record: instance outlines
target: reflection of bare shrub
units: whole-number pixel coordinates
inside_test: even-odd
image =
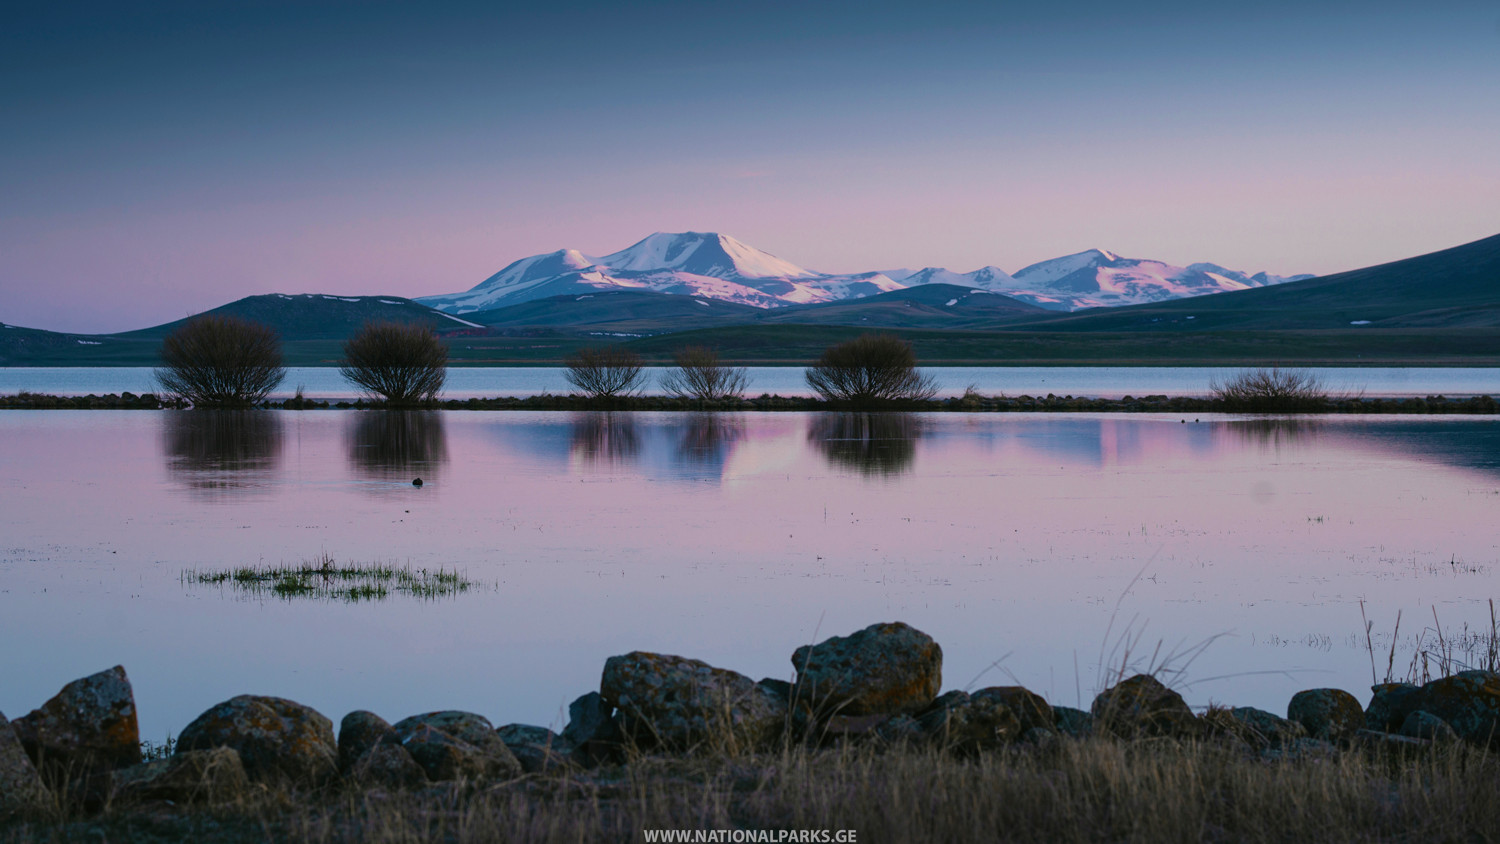
[[[640,438],[631,414],[602,411],[574,413],[571,423],[571,452],[589,462],[623,463],[634,460],[640,449]]]
[[[190,412],[169,412],[165,414],[164,445],[168,474],[191,489],[208,492],[265,486],[280,463],[283,434],[281,418],[273,412],[250,410],[205,410]]]
[[[1305,412],[1326,409],[1330,396],[1320,378],[1306,370],[1271,367],[1242,371],[1222,381],[1216,378],[1209,384],[1213,397],[1223,402],[1226,410],[1248,412]]]
[[[248,407],[260,401],[283,380],[285,374],[279,340],[274,330],[266,326],[231,316],[203,315],[190,320],[165,338],[160,352],[162,366],[155,371],[156,379],[166,395],[185,399],[196,407]]]
[[[715,413],[695,413],[688,417],[688,424],[677,446],[678,458],[686,463],[707,464],[722,462],[726,449],[744,436],[744,420],[738,416]]]
[[[622,346],[615,345],[596,348],[583,348],[567,356],[564,361],[567,369],[565,376],[569,382],[591,398],[600,399],[628,396],[639,389],[643,382],[643,362],[640,356]]]
[[[426,325],[385,322],[367,324],[343,344],[344,362],[339,369],[341,375],[372,397],[380,397],[392,405],[409,405],[433,401],[445,382],[448,349]]]
[[[350,462],[354,468],[372,477],[407,480],[422,476],[430,480],[448,460],[444,422],[440,412],[420,410],[369,410],[355,413],[347,437]]]
[[[808,385],[827,401],[868,404],[874,402],[928,400],[936,394],[936,383],[929,377],[921,374],[916,368],[916,359],[909,342],[888,334],[865,334],[853,340],[827,348],[818,361],[805,372]]]
[[[706,401],[721,401],[740,398],[746,389],[748,379],[745,368],[726,366],[720,363],[717,352],[707,347],[692,346],[676,350],[673,357],[676,368],[667,371],[661,380],[662,389],[671,396]]]
[[[895,475],[909,470],[914,460],[916,442],[922,435],[924,427],[920,418],[908,413],[825,413],[814,417],[808,435],[832,466],[851,469],[867,475]]]
[[[1263,446],[1276,446],[1314,438],[1319,434],[1323,424],[1311,419],[1287,418],[1268,418],[1264,419],[1233,420],[1227,423],[1228,430],[1244,440]]]

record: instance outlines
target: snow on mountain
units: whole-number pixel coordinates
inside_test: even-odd
[[[569,248],[515,261],[468,291],[415,300],[441,310],[461,314],[548,297],[622,288],[705,297],[761,307],[823,302],[862,297],[932,283],[960,285],[999,293],[1053,310],[1133,304],[1264,286],[1311,276],[1280,277],[1260,272],[1252,276],[1206,262],[1179,267],[1157,261],[1125,258],[1111,252],[1094,249],[1033,264],[1012,275],[992,265],[964,274],[936,267],[838,275],[810,271],[720,233],[656,233],[623,250],[596,258]]]

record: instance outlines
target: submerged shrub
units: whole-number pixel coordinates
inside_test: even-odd
[[[271,327],[230,316],[203,315],[190,320],[165,338],[160,352],[162,364],[155,372],[155,378],[168,396],[185,400],[196,407],[247,407],[263,400],[285,377],[279,338]]]
[[[910,343],[890,334],[865,334],[855,339],[826,349],[818,361],[806,371],[805,377],[809,386],[827,401],[861,404],[890,401],[913,401],[930,399],[937,393],[934,381],[916,370],[916,358]]]
[[[745,368],[726,366],[720,363],[717,352],[710,348],[699,346],[691,346],[676,350],[673,356],[676,368],[668,371],[661,379],[661,385],[664,391],[671,396],[706,401],[721,401],[740,398],[746,389],[748,381]]]
[[[448,353],[446,346],[423,324],[369,323],[343,344],[344,362],[339,368],[340,374],[369,396],[382,398],[390,405],[409,405],[434,401],[445,381]]]

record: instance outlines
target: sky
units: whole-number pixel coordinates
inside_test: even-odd
[[[1092,247],[1181,265],[1202,260],[1249,272],[1328,274],[1445,248],[1500,233],[1500,5],[1491,0],[1240,4],[1059,2],[554,2],[543,4],[325,2],[7,2],[0,16],[0,322],[66,331],[111,332],[160,324],[252,294],[307,292],[420,296],[466,291],[514,259],[567,247],[603,256],[656,231],[719,231],[809,269],[835,273],[942,265],[961,272],[992,264],[1007,270]]]

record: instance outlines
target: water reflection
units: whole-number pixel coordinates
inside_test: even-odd
[[[627,464],[635,460],[640,450],[640,435],[637,429],[634,415],[628,412],[592,411],[575,413],[570,420],[570,457],[579,458],[588,464],[602,463],[613,465]]]
[[[213,499],[269,487],[281,461],[283,423],[279,414],[270,411],[250,410],[192,410],[166,412],[163,446],[168,476],[199,496]]]
[[[1226,429],[1235,437],[1243,442],[1258,446],[1263,450],[1272,450],[1297,443],[1306,444],[1320,435],[1324,422],[1314,418],[1284,417],[1280,418],[1261,418],[1229,421],[1225,423]]]
[[[350,464],[361,474],[377,479],[408,481],[419,476],[429,481],[436,477],[448,460],[444,420],[440,412],[425,410],[368,410],[354,414],[346,438]]]
[[[837,468],[852,469],[864,475],[895,476],[910,471],[915,457],[916,441],[925,432],[922,418],[910,413],[883,412],[879,413],[831,413],[819,414],[811,419],[807,436],[831,465]]]
[[[745,437],[745,422],[742,416],[712,413],[694,413],[686,419],[687,423],[677,443],[676,456],[679,466],[722,469],[733,446]]]

